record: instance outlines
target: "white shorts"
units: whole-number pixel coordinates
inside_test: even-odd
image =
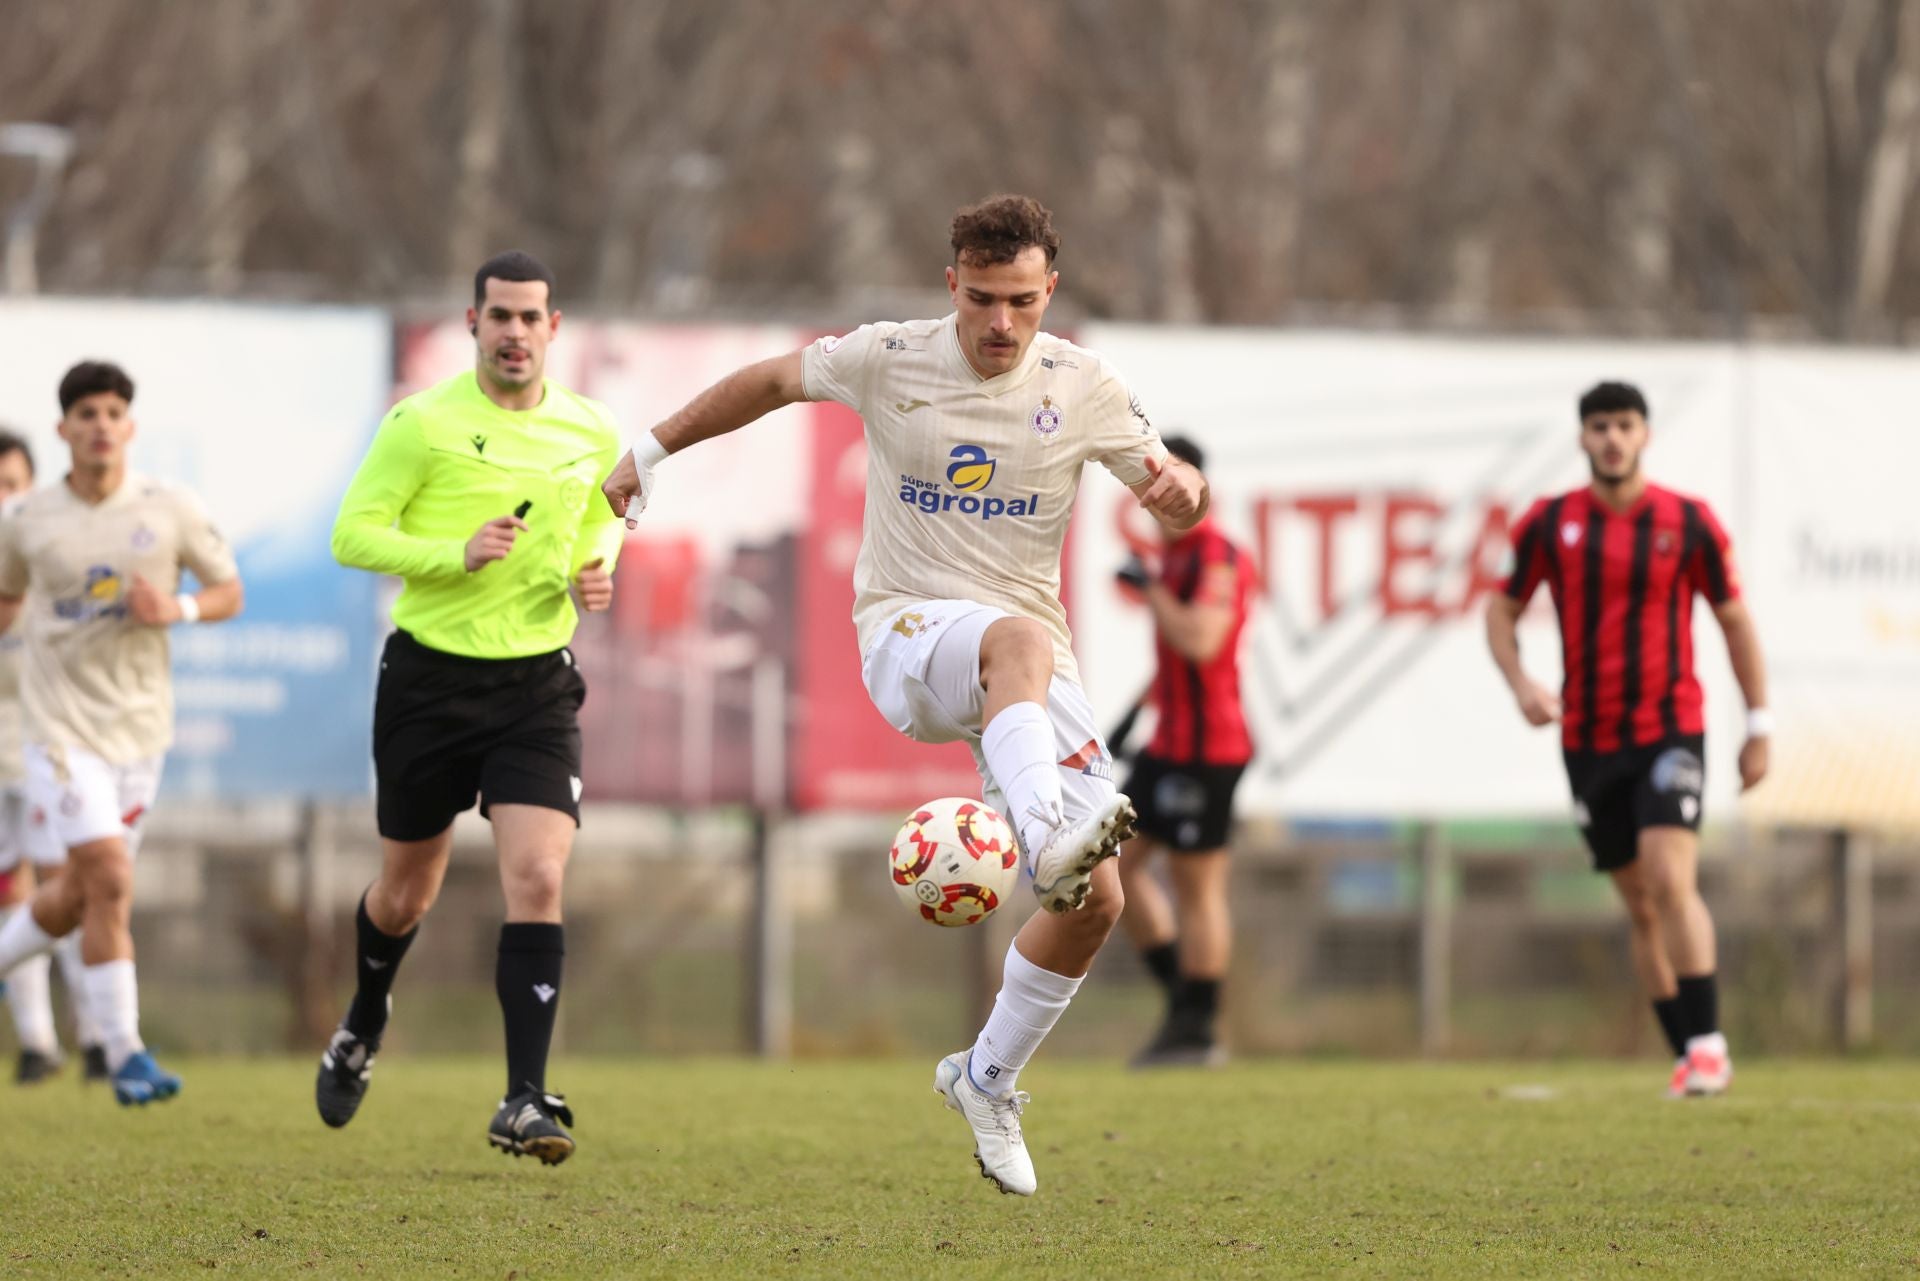
[[[91,753],[70,747],[48,748],[29,743],[26,748],[26,793],[29,811],[27,854],[36,864],[55,865],[65,862],[70,848],[116,836],[125,838],[130,855],[137,853],[143,817],[156,796],[164,758],[153,757],[121,765],[114,765]]]
[[[863,682],[877,710],[897,730],[915,740],[930,743],[965,741],[971,747],[987,803],[1005,814],[1006,799],[990,773],[981,745],[985,694],[980,678],[980,643],[987,628],[1000,618],[1013,616],[1003,609],[962,600],[936,600],[918,604],[897,616],[863,657]],[[1070,822],[1093,813],[1114,795],[1113,763],[1083,690],[1073,681],[1055,674],[1049,685],[1047,707],[1059,757],[1065,815]]]
[[[28,855],[27,819],[29,810],[23,786],[19,784],[0,786],[0,873],[17,868]]]

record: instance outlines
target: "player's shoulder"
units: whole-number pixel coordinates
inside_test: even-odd
[[[616,419],[611,409],[604,403],[557,382],[548,380],[549,409],[557,415],[593,433],[604,436],[608,442],[618,442],[618,428]]]
[[[1041,367],[1056,374],[1077,375],[1089,385],[1097,385],[1111,381],[1124,382],[1114,364],[1099,352],[1056,334],[1041,330],[1035,337],[1034,343]]]
[[[1553,513],[1567,513],[1578,509],[1587,501],[1588,489],[1584,487],[1577,487],[1570,490],[1538,496],[1528,505],[1519,520],[1515,522],[1516,528],[1525,527]]]
[[[910,358],[915,353],[931,353],[946,321],[938,319],[870,321],[844,333],[826,335],[820,343],[828,355],[849,342],[861,342],[870,349],[873,358]]]
[[[420,426],[459,400],[463,379],[469,380],[474,376],[469,372],[464,372],[417,390],[397,400],[389,409],[383,420],[383,425],[396,426]]]
[[[40,518],[71,505],[64,483],[56,481],[13,496],[0,505],[0,518],[7,519],[30,520]]]
[[[1711,523],[1718,524],[1718,516],[1709,502],[1700,496],[1649,482],[1646,490],[1648,498],[1660,506],[1682,517],[1690,510],[1694,515]]]
[[[142,505],[172,509],[204,510],[204,504],[195,490],[180,482],[141,473],[129,473],[125,482],[132,500]]]

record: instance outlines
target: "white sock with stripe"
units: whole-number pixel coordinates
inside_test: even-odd
[[[1010,945],[1004,965],[1003,983],[990,1016],[969,1056],[969,1078],[977,1089],[1002,1098],[1014,1092],[1018,1075],[1068,1006],[1083,980],[1044,970],[1028,960]]]
[[[1043,705],[1030,701],[1008,705],[984,729],[981,744],[989,772],[1006,797],[1010,812],[1004,816],[1019,834],[1030,861],[1062,821],[1063,797],[1053,726]]]
[[[84,979],[87,1001],[101,1032],[110,1071],[116,1073],[129,1057],[145,1048],[138,1033],[138,996],[135,964],[132,958],[85,966]]]

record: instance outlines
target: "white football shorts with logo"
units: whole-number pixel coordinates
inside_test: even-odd
[[[164,757],[151,757],[118,766],[92,753],[72,747],[45,747],[29,742],[25,750],[27,800],[29,811],[28,853],[35,863],[52,865],[64,862],[70,848],[116,836],[125,837],[130,855],[138,852],[142,820],[157,795]]]
[[[1004,609],[963,600],[936,600],[917,604],[896,616],[863,657],[862,679],[876,709],[897,731],[926,744],[965,741],[970,746],[988,804],[1005,814],[1007,801],[991,774],[981,747],[985,694],[980,678],[980,645],[986,629],[1000,618],[1013,616]],[[1050,681],[1046,711],[1053,728],[1060,767],[1065,817],[1071,822],[1096,812],[1114,793],[1113,762],[1079,684],[1056,674]]]

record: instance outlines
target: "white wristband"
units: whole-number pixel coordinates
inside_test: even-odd
[[[1766,738],[1772,735],[1775,723],[1773,714],[1768,708],[1750,708],[1747,714],[1747,737],[1752,738]]]
[[[652,431],[647,431],[632,447],[632,452],[639,468],[646,469],[657,465],[667,457],[669,452],[661,443]]]
[[[195,595],[187,593],[181,593],[175,598],[181,615],[180,622],[185,623],[196,623],[200,620],[201,612],[200,605]]]

